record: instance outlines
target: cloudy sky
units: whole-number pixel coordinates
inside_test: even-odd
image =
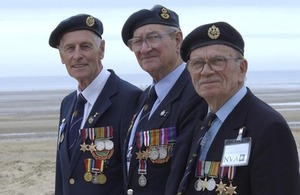
[[[111,68],[121,74],[142,72],[136,61],[134,54],[123,44],[121,37],[121,29],[127,18],[134,12],[144,8],[150,9],[154,4],[161,4],[177,12],[180,18],[180,23],[184,36],[201,24],[219,21],[225,21],[233,25],[243,35],[245,42],[245,55],[249,63],[249,70],[300,70],[299,48],[300,44],[300,0],[287,0],[283,1],[275,0],[262,2],[254,0],[247,2],[239,0],[217,0],[208,2],[200,0],[186,0],[182,1],[172,0],[159,1],[153,0],[120,0],[116,1],[82,0],[53,0],[49,1],[27,0],[9,0],[1,3],[0,10],[0,35],[1,45],[0,49],[1,61],[0,77],[13,76],[36,76],[67,75],[64,65],[61,64],[57,50],[52,48],[48,44],[49,35],[59,22],[67,17],[81,13],[87,13],[99,18],[104,23],[104,32],[103,37],[106,42],[106,51],[103,63],[106,68]]]

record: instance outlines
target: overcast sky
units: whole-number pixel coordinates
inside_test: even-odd
[[[1,3],[0,10],[0,35],[1,45],[0,49],[1,61],[0,77],[9,76],[34,76],[67,75],[65,67],[61,64],[57,49],[51,48],[48,44],[49,35],[62,19],[81,13],[91,14],[103,21],[104,29],[103,37],[106,42],[105,57],[103,61],[105,67],[114,69],[118,74],[137,73],[142,72],[136,61],[134,54],[123,44],[121,37],[121,30],[125,21],[132,13],[144,8],[150,9],[156,4],[160,4],[177,12],[180,19],[180,23],[184,36],[201,24],[219,21],[225,21],[233,25],[243,35],[245,42],[245,55],[249,63],[249,70],[300,70],[299,48],[300,44],[300,0],[287,0],[283,1],[275,0],[262,2],[254,0],[249,2],[238,0],[217,0],[210,2],[199,0],[186,0],[182,1],[170,0],[163,1],[147,0],[121,0],[117,1],[83,0],[75,0],[71,1],[63,0],[40,1],[28,0],[9,0]]]

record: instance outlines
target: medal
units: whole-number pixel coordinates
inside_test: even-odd
[[[147,179],[146,178],[143,174],[138,178],[138,182],[141,187],[147,186],[146,185],[147,183]]]
[[[147,168],[146,160],[139,160],[139,163],[138,174],[140,174],[140,177],[138,178],[138,182],[141,187],[142,187],[146,186],[147,182],[147,180],[145,176],[143,175],[147,174],[147,170],[146,166]]]
[[[219,184],[216,184],[217,187],[216,192],[221,195],[226,194],[226,184],[223,183],[222,180],[224,176],[225,175],[226,175],[228,171],[228,167],[220,167],[219,170],[219,177],[220,181]]]
[[[89,150],[88,145],[86,145],[85,140],[86,140],[88,136],[87,129],[81,129],[80,131],[82,132],[80,133],[82,137],[83,143],[84,144],[80,144],[80,151],[83,151],[84,152]]]
[[[238,193],[234,190],[238,187],[232,185],[232,182],[235,175],[235,168],[234,166],[230,166],[228,169],[228,177],[230,184],[227,188],[226,186],[226,193],[230,195],[236,194]]]
[[[108,150],[112,150],[114,147],[114,143],[110,140],[105,140],[104,144],[105,142],[105,149]]]
[[[210,178],[207,182],[206,190],[207,189],[209,191],[213,191],[216,186],[216,183],[214,179],[212,178]]]
[[[99,173],[101,174],[97,175],[97,180],[99,183],[100,184],[105,184],[107,180],[107,178],[103,173]]]
[[[159,152],[159,159],[163,159],[167,157],[167,149],[166,148],[161,146],[161,148],[160,146],[158,150]]]
[[[105,147],[105,145],[104,141],[99,140],[95,140],[95,143],[97,151],[103,151]]]
[[[92,173],[90,172],[86,172],[84,175],[84,180],[88,182],[92,181]]]
[[[93,175],[92,178],[92,183],[95,184],[99,184],[98,180],[98,176],[97,173]]]
[[[201,185],[202,180],[200,178],[197,180],[196,181],[194,185],[195,190],[199,192],[199,190],[200,192],[202,188]]]
[[[150,156],[149,156],[151,160],[154,160],[158,159],[159,155],[159,153],[156,148],[152,148],[150,152]]]

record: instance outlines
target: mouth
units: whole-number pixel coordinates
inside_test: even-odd
[[[76,64],[72,65],[72,68],[81,68],[87,66],[87,64]]]

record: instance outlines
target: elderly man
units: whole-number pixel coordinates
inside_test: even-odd
[[[79,195],[86,194],[93,195],[104,194],[117,195],[124,194],[123,183],[123,175],[121,159],[121,144],[125,138],[128,127],[139,97],[141,90],[125,81],[121,80],[113,71],[104,69],[101,61],[104,57],[105,43],[102,38],[103,28],[101,21],[93,16],[86,14],[79,14],[66,19],[59,23],[50,36],[49,43],[51,47],[58,49],[62,63],[65,65],[69,75],[78,81],[78,85],[77,90],[66,96],[62,102],[60,112],[60,125],[58,134],[59,136],[57,150],[55,195]]]
[[[142,9],[132,14],[125,23],[122,30],[122,37],[124,42],[135,55],[140,66],[145,71],[153,78],[153,83],[142,93],[143,102],[140,106],[140,110],[134,119],[133,124],[129,130],[124,149],[124,163],[126,187],[128,194],[157,195],[169,194],[174,195],[179,184],[179,180],[184,171],[193,132],[192,127],[196,117],[204,118],[207,108],[206,104],[203,99],[198,96],[194,89],[188,72],[185,65],[180,57],[180,45],[182,41],[182,33],[180,29],[178,16],[175,12],[160,5],[156,5],[151,9]]]
[[[190,195],[197,194],[210,195],[214,194],[267,195],[281,195],[285,194],[294,195],[300,194],[299,163],[296,145],[289,126],[280,114],[255,96],[244,84],[248,66],[247,61],[244,57],[244,41],[239,32],[226,22],[217,22],[200,26],[191,32],[184,40],[181,47],[181,58],[187,62],[188,69],[191,75],[194,87],[199,95],[205,99],[209,107],[207,120],[195,130],[195,135],[185,173],[182,179],[177,193]]]

